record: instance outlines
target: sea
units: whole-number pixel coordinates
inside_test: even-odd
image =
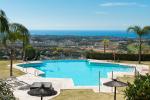
[[[112,30],[114,31],[110,31],[94,30],[32,30],[30,31],[31,35],[48,35],[63,36],[98,36],[107,37],[111,37],[126,38],[138,38],[138,37],[135,33],[131,32],[130,33],[125,31],[116,31]],[[150,38],[150,35],[146,36],[143,37],[145,38]]]

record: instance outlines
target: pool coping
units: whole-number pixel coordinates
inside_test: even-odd
[[[26,82],[31,84],[32,83],[36,81],[44,81],[54,82],[54,84],[59,83],[59,85],[58,86],[54,86],[54,90],[56,88],[60,88],[56,90],[59,92],[58,93],[59,96],[59,94],[61,89],[91,89],[95,92],[99,92],[99,86],[75,86],[72,78],[43,78],[37,75],[44,74],[44,72],[42,72],[42,71],[32,67],[33,68],[29,67],[31,68],[25,68],[18,66],[19,64],[36,63],[40,63],[43,61],[31,61],[26,63],[21,63],[13,64],[13,67],[20,70],[21,71],[25,73],[26,73],[26,74],[19,77],[17,78],[20,79],[22,81],[26,81]],[[149,71],[149,66],[147,65],[132,64],[118,63],[114,62],[110,62],[102,60],[87,59],[88,62],[89,60],[89,63],[107,63],[116,64],[125,65],[131,67],[136,67],[136,68],[139,72],[139,73],[144,75],[144,74],[148,73],[145,71]],[[102,78],[100,79],[102,84],[100,87],[100,92],[104,92],[109,93],[113,92],[113,88],[109,87],[103,85],[103,83],[110,81],[112,77],[112,73],[111,72],[107,73],[108,77],[106,78]],[[136,73],[134,72],[113,72],[113,77],[115,78],[119,77],[123,77],[125,75],[132,75],[132,76]],[[28,77],[29,75],[31,79],[29,83],[28,79],[25,77]],[[142,70],[145,69],[144,71]],[[36,77],[36,80],[35,79]]]

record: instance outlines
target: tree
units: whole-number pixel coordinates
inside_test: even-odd
[[[101,42],[103,42],[104,50],[104,54],[106,51],[106,47],[108,47],[110,40],[106,39],[105,39]]]
[[[15,44],[17,40],[22,40],[21,34],[22,35],[20,31],[20,27],[18,26],[21,24],[14,23],[10,23],[9,26],[9,33],[6,37],[4,41],[6,41],[8,42],[5,42],[6,48],[10,49],[10,62],[11,60],[10,65],[10,76],[13,76],[13,70],[12,65],[13,67],[13,61],[15,49]]]
[[[10,34],[11,35],[9,31],[9,23],[6,16],[5,12],[2,10],[0,10],[0,34],[1,44],[3,44],[6,48],[6,42],[9,35],[9,39],[10,38]],[[10,76],[12,76],[12,60],[11,61],[10,72]],[[10,58],[12,59],[12,53],[10,54],[11,55]],[[12,49],[11,51],[12,52]]]
[[[12,91],[11,90],[8,85],[4,82],[2,81],[4,80],[0,80],[0,100],[15,100],[15,98]]]
[[[138,50],[139,54],[139,60],[138,58],[139,65],[141,62],[141,55],[142,47],[141,49],[142,43],[142,36],[147,35],[149,32],[150,34],[150,26],[146,26],[143,28],[142,28],[138,26],[132,26],[134,27],[129,27],[127,31],[129,32],[133,32],[137,34],[139,37],[139,52]]]
[[[40,55],[38,51],[30,45],[27,45],[25,48],[25,53],[26,51],[25,55],[25,59],[29,60],[38,59]]]
[[[148,74],[146,75],[140,75],[136,76],[135,80],[134,80],[133,84],[129,83],[128,84],[128,85],[124,92],[126,100],[150,100],[150,75]]]
[[[12,26],[14,30],[14,31],[18,33],[18,38],[23,42],[23,46],[21,47],[23,47],[22,54],[22,58],[24,61],[25,57],[24,59],[25,55],[25,46],[29,44],[30,40],[30,34],[27,28],[21,24],[15,23],[13,23]]]
[[[138,45],[133,43],[132,43],[128,45],[127,46],[127,53],[134,54],[138,54]]]
[[[0,42],[3,44],[5,44],[6,41],[5,40],[6,37],[9,33],[9,25],[5,12],[2,10],[0,10],[0,39],[1,41]]]
[[[25,32],[29,32],[28,31],[23,25],[15,23],[9,23],[9,21],[7,19],[6,15],[4,11],[0,10],[0,35],[1,45],[2,43],[5,47],[6,48],[10,50],[10,76],[13,76],[13,72],[12,69],[13,71],[12,65],[13,67],[13,55],[15,48],[14,50],[15,43],[17,40],[21,40],[27,43],[28,38],[29,40],[29,35],[22,35],[24,34],[28,34]]]

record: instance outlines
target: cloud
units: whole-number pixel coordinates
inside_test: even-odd
[[[99,5],[102,7],[126,7],[131,6],[142,7],[146,7],[148,6],[144,4],[140,4],[135,2],[106,2],[108,3],[103,3]]]

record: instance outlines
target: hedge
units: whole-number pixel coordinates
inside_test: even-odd
[[[113,57],[114,54],[112,53],[107,53],[103,54],[105,53],[93,52],[87,52],[86,54],[86,58],[89,59],[105,60],[114,60],[114,55]],[[139,55],[137,54],[115,54],[115,57],[116,60],[123,60],[134,61],[138,61],[138,59]],[[143,61],[150,61],[150,54],[142,54],[141,59]]]

